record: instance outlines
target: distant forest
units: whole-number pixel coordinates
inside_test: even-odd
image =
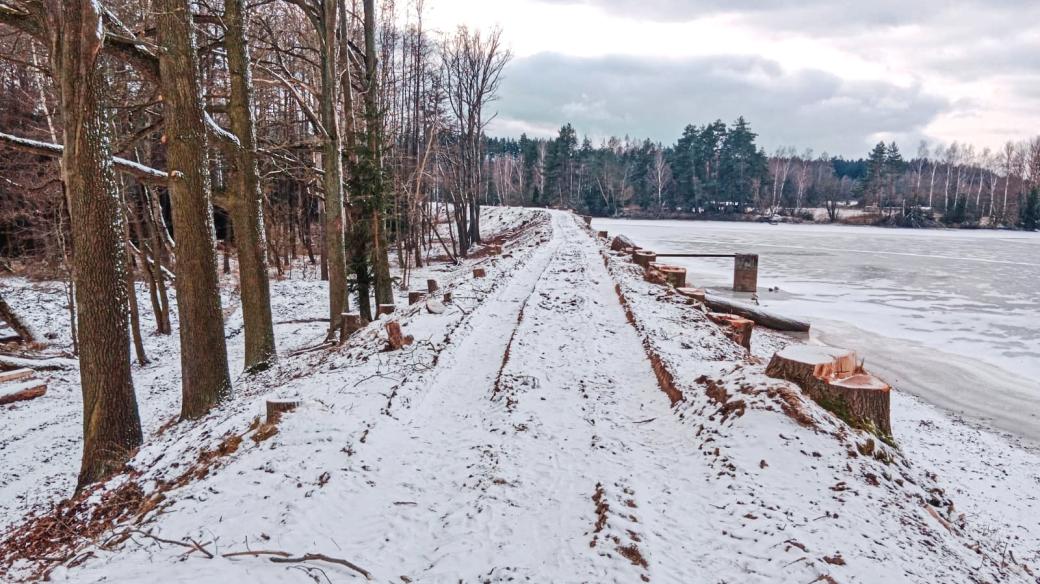
[[[751,214],[812,218],[814,209],[825,209],[816,218],[834,221],[847,217],[857,222],[907,226],[950,225],[1036,228],[1040,211],[1037,190],[1040,179],[1040,138],[1021,143],[1008,142],[999,153],[965,144],[931,145],[923,141],[912,157],[904,155],[895,143],[879,143],[861,159],[847,159],[785,146],[770,154],[756,143],[757,135],[743,116],[729,125],[720,120],[702,126],[688,125],[673,145],[667,146],[651,141],[612,137],[595,146],[588,137],[580,140],[571,124],[564,125],[554,139],[487,138],[488,194],[491,200],[509,204],[572,208],[595,215],[739,217]]]

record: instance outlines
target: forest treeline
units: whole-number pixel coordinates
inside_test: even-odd
[[[393,0],[148,0],[0,0],[0,270],[47,267],[65,276],[84,401],[84,448],[78,486],[88,485],[119,471],[143,439],[131,372],[131,358],[147,363],[142,333],[172,334],[170,300],[176,303],[182,367],[182,419],[200,418],[232,394],[218,270],[237,275],[243,313],[246,373],[266,369],[277,356],[268,279],[287,270],[294,261],[314,264],[329,283],[327,344],[335,346],[343,315],[356,312],[363,321],[373,319],[376,305],[394,302],[394,286],[407,286],[410,270],[435,258],[455,261],[481,242],[480,206],[488,201],[484,134],[508,54],[499,31],[458,30],[434,35],[423,27],[424,0],[397,6]],[[154,311],[157,331],[141,331],[140,310]],[[134,287],[144,281],[151,306],[138,306]],[[390,262],[396,263],[400,280],[391,279]]]
[[[1040,137],[1027,142],[1009,142],[998,152],[955,142],[948,145],[921,143],[913,158],[904,156],[895,143],[879,143],[862,159],[847,159],[784,146],[769,154],[757,144],[749,122],[742,117],[728,125],[720,120],[700,126],[688,125],[673,145],[667,146],[652,141],[613,137],[595,146],[588,137],[580,141],[573,127],[567,123],[553,139],[491,138],[488,145],[489,193],[501,203],[572,208],[596,215],[615,215],[625,210],[643,215],[664,214],[714,217],[753,213],[809,217],[807,209],[824,208],[830,221],[837,220],[843,209],[861,210],[869,221],[916,227],[938,220],[948,225],[1021,227],[1035,230],[1040,219],[1037,189],[1040,184]]]

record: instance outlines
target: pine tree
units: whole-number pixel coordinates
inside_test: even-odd
[[[1026,230],[1035,231],[1040,227],[1040,188],[1034,187],[1029,193],[1023,206],[1021,212],[1021,227]]]

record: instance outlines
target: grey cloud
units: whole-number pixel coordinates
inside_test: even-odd
[[[668,60],[624,57],[579,58],[550,54],[542,54],[515,60],[508,68],[497,109],[504,120],[521,121],[533,127],[556,127],[570,121],[578,131],[599,139],[610,135],[652,138],[669,144],[675,141],[687,123],[703,124],[719,118],[729,122],[742,115],[749,119],[766,149],[789,145],[853,156],[863,155],[877,132],[895,136],[902,144],[915,144],[924,126],[951,106],[946,100],[925,94],[919,87],[904,88],[881,82],[851,82],[822,71],[785,72],[778,64],[765,58],[728,56]]]

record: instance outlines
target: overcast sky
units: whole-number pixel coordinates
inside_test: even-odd
[[[448,32],[461,23],[486,28],[499,25],[514,57],[506,72],[492,134],[552,136],[565,121],[597,142],[608,135],[648,137],[671,145],[687,124],[746,116],[769,152],[780,146],[861,157],[877,140],[897,141],[908,157],[916,152],[920,139],[945,143],[956,140],[997,148],[1008,139],[1023,139],[1040,133],[1040,0],[428,0],[427,26]]]

